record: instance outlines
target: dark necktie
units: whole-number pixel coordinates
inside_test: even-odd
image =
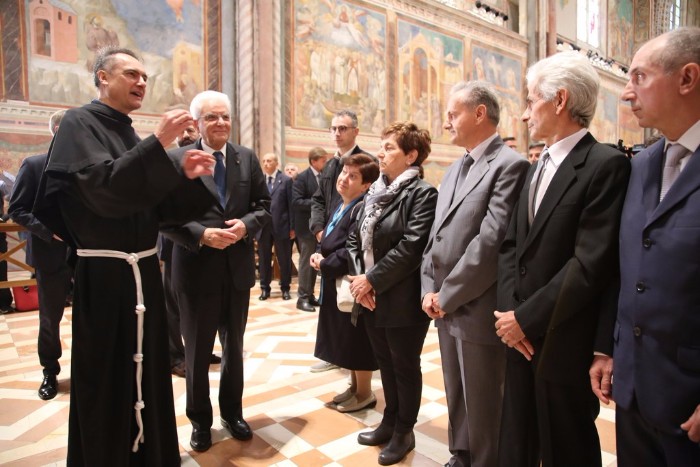
[[[680,172],[680,160],[688,153],[685,147],[676,143],[668,146],[666,153],[665,162],[663,171],[660,195],[660,201],[663,199],[678,176]]]
[[[216,185],[220,200],[222,206],[225,206],[226,190],[226,171],[223,160],[223,153],[220,151],[216,151],[212,154],[216,159],[215,167],[214,172],[214,180]]]
[[[463,158],[461,168],[455,183],[455,186],[452,199],[452,203],[454,201],[460,189],[464,183],[466,179],[470,169],[474,162],[474,159],[467,153]]]
[[[272,176],[268,176],[267,179],[268,180],[267,185],[270,194],[273,190],[273,180],[274,180]]]
[[[537,167],[532,179],[530,186],[528,195],[529,223],[532,224],[536,211],[535,206],[537,197],[537,193],[544,170],[549,158],[549,154],[547,150],[544,150],[539,158]]]

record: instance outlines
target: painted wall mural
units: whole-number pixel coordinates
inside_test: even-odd
[[[366,132],[384,128],[387,102],[386,67],[386,16],[379,11],[350,2],[329,0],[325,1],[299,0],[294,4],[293,89],[293,126],[304,128],[329,128],[333,113],[342,109],[350,109],[357,113],[360,126]]]
[[[29,94],[32,101],[47,104],[80,105],[94,98],[96,94],[92,76],[95,55],[101,47],[111,45],[131,48],[142,56],[149,78],[149,89],[141,111],[145,113],[160,113],[170,108],[188,105],[194,95],[204,89],[203,17],[201,0],[94,0],[87,2],[80,0],[26,0],[29,53]]]
[[[523,75],[523,63],[521,58],[506,55],[491,47],[472,41],[471,52],[472,69],[471,74],[471,79],[485,80],[493,84],[500,96],[501,114],[499,129],[499,133],[504,136],[516,136],[519,140],[525,136],[523,132],[524,126],[520,120],[522,113],[521,105],[524,82]]]
[[[634,41],[633,33],[634,13],[634,4],[633,0],[609,0],[608,7],[608,55],[615,60],[626,65],[630,63],[633,55]]]
[[[413,121],[418,127],[429,129],[433,142],[448,142],[442,128],[444,108],[448,100],[449,92],[453,85],[464,79],[464,45],[462,40],[443,32],[404,20],[397,20],[398,37],[397,68],[398,82],[396,87],[398,107],[398,120]]]

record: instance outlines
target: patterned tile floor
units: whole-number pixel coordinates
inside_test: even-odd
[[[218,366],[211,366],[212,396],[215,419],[213,434],[214,447],[204,453],[195,453],[188,447],[191,428],[185,413],[185,381],[173,376],[173,388],[183,466],[343,466],[376,465],[379,448],[362,446],[356,443],[356,434],[379,423],[384,404],[378,371],[374,374],[373,387],[378,398],[377,408],[352,414],[342,414],[326,406],[335,393],[345,390],[348,373],[339,370],[311,374],[308,367],[317,362],[313,356],[317,314],[296,311],[294,299],[285,303],[277,290],[267,302],[259,302],[254,288],[245,340],[246,357],[245,370],[244,415],[256,433],[252,441],[242,442],[232,439],[218,423],[217,414]],[[14,313],[0,317],[0,466],[65,466],[67,427],[70,383],[71,311],[67,308],[61,327],[64,354],[61,360],[63,371],[59,377],[60,391],[58,397],[48,402],[41,401],[36,394],[42,376],[37,354],[38,312]],[[436,331],[431,327],[422,355],[424,378],[423,399],[416,431],[416,448],[400,465],[423,466],[441,466],[449,457],[447,446],[447,412]],[[614,410],[603,406],[598,422],[603,449],[603,466],[615,466]]]

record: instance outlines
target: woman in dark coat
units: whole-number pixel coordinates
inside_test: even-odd
[[[414,123],[394,123],[383,131],[380,151],[377,155],[380,162],[381,177],[370,187],[355,230],[348,239],[347,247],[350,258],[351,290],[358,304],[353,311],[353,316],[362,315],[380,370],[386,405],[382,421],[376,430],[358,435],[358,443],[365,445],[378,445],[389,443],[382,450],[378,459],[380,465],[389,465],[399,462],[415,445],[413,430],[420,406],[422,379],[420,356],[430,320],[421,309],[420,264],[434,218],[437,196],[437,189],[420,179],[421,165],[430,152],[431,139],[428,131],[419,129]]]
[[[376,398],[371,389],[372,372],[378,368],[365,328],[361,322],[353,325],[350,313],[342,312],[338,309],[336,297],[336,279],[348,273],[347,251],[345,246],[348,235],[355,227],[358,213],[362,205],[362,200],[372,182],[377,179],[379,172],[378,164],[365,154],[358,153],[347,157],[335,187],[343,200],[330,212],[334,213],[325,229],[320,245],[320,252],[311,256],[310,261],[311,266],[320,271],[322,276],[322,303],[319,316],[316,344],[314,355],[320,359],[351,371],[352,382],[348,389],[334,397],[333,401],[339,412],[352,412],[376,405]]]

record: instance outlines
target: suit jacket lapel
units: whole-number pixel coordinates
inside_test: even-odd
[[[214,179],[212,175],[200,177],[205,186],[218,202],[217,204],[220,204],[218,192]],[[197,149],[203,150],[201,142],[201,138],[197,143]],[[228,175],[228,169],[227,172]]]
[[[700,171],[700,147],[690,157],[685,166],[663,199],[658,205],[647,222],[647,226],[663,215],[693,192],[700,188],[700,179],[697,175]],[[660,189],[655,192],[657,201]],[[660,175],[657,179],[657,185],[660,185]],[[655,164],[653,160],[651,166],[656,165],[660,167],[661,164]]]
[[[227,207],[231,199],[232,187],[235,186],[235,182],[240,179],[240,158],[238,153],[231,144],[227,144],[226,169],[226,205]]]
[[[436,211],[440,217],[435,219],[434,227],[438,229],[447,217],[454,191],[458,175],[461,168],[462,159],[460,158],[451,165],[444,177],[440,189],[437,202]]]
[[[562,162],[551,181],[541,202],[527,236],[524,248],[525,250],[544,226],[552,213],[569,187],[577,178],[576,171],[576,167],[584,163],[589,151],[597,141],[590,133],[587,133],[577,144]]]

